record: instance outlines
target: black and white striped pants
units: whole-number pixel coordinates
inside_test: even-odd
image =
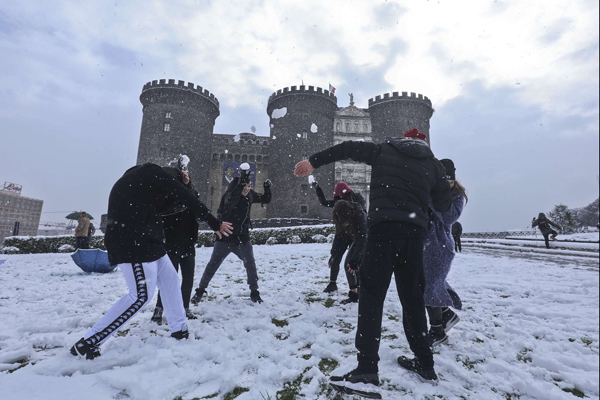
[[[122,272],[128,287],[129,292],[114,304],[106,313],[84,336],[87,343],[93,346],[97,346],[101,344],[124,325],[152,299],[155,289],[159,288],[170,331],[175,332],[187,329],[186,324],[187,320],[181,293],[178,275],[168,256],[165,255],[156,261],[145,263],[118,264]]]

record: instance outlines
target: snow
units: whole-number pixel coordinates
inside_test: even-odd
[[[1,255],[0,274],[0,392],[3,400],[30,399],[176,399],[212,398],[221,400],[236,387],[249,388],[237,400],[261,400],[269,394],[273,400],[286,383],[301,377],[299,393],[307,400],[329,400],[322,386],[331,374],[345,373],[356,366],[355,335],[357,304],[340,305],[348,290],[342,272],[338,281],[339,292],[329,296],[322,292],[328,282],[329,244],[293,244],[254,247],[264,304],[251,303],[242,263],[232,255],[226,259],[207,290],[207,299],[192,309],[200,318],[188,322],[191,338],[183,342],[170,338],[168,328],[149,322],[155,300],[103,346],[101,357],[90,361],[71,356],[68,350],[127,289],[120,271],[107,274],[84,274],[66,254]],[[464,302],[460,323],[449,333],[450,343],[435,353],[436,369],[441,379],[438,386],[423,383],[397,366],[396,357],[410,354],[401,324],[401,309],[394,285],[389,289],[384,311],[380,369],[383,399],[465,398],[499,400],[509,398],[550,400],[575,398],[568,390],[582,391],[590,399],[599,399],[599,286],[598,259],[469,247],[457,255],[449,280]],[[210,256],[213,248],[197,248],[196,284]]]
[[[316,133],[318,132],[318,128],[316,124],[312,123],[311,127],[311,131],[312,133]]]
[[[308,177],[308,181],[309,185],[312,185],[315,181],[315,179],[313,175],[309,175]]]
[[[276,119],[284,117],[287,113],[287,107],[282,107],[284,108],[273,110],[271,117],[272,119]]]

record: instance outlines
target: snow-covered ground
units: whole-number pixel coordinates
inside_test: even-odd
[[[168,328],[150,323],[152,307],[146,308],[102,347],[102,357],[89,361],[71,356],[68,350],[127,289],[120,272],[87,275],[78,269],[67,254],[19,255],[0,255],[6,261],[0,268],[0,399],[104,399],[227,399],[251,400],[304,398],[309,400],[342,399],[326,389],[328,375],[347,372],[356,366],[354,339],[358,305],[341,306],[347,287],[340,274],[340,293],[329,296],[322,293],[328,279],[328,244],[302,244],[294,245],[255,246],[263,305],[251,303],[241,262],[231,255],[224,263],[208,289],[208,299],[193,309],[201,318],[189,322],[191,339],[179,342],[169,337]],[[435,353],[436,368],[441,380],[438,386],[422,383],[396,365],[396,357],[410,354],[401,324],[401,308],[394,286],[389,291],[385,308],[380,369],[384,399],[574,399],[582,395],[592,399],[599,399],[599,282],[598,259],[546,254],[509,252],[492,249],[467,248],[457,257],[449,280],[462,297],[465,308],[459,313],[462,320],[450,333],[450,343]],[[211,247],[197,250],[196,283],[211,253]]]

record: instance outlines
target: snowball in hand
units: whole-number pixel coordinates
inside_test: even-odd
[[[315,180],[313,175],[309,175],[308,178],[308,182],[309,184],[313,184],[315,181]]]
[[[250,169],[250,165],[247,163],[242,163],[239,168],[244,171],[246,171]]]

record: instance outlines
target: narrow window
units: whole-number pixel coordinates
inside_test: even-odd
[[[307,196],[308,194],[308,185],[304,184],[302,184],[301,187],[301,195],[303,196]]]
[[[302,134],[302,138],[305,139],[309,138],[308,137],[308,133],[307,132],[303,132]]]
[[[308,212],[308,206],[306,205],[302,205],[301,204],[300,209],[301,214],[307,214]]]
[[[170,125],[169,123],[165,123],[164,126],[164,130],[165,132],[169,132],[170,130]]]
[[[169,111],[165,113],[165,117],[166,119],[170,119],[172,118],[171,113],[170,111]]]
[[[308,160],[308,156],[304,155],[302,159],[304,160],[302,161],[307,160]]]

